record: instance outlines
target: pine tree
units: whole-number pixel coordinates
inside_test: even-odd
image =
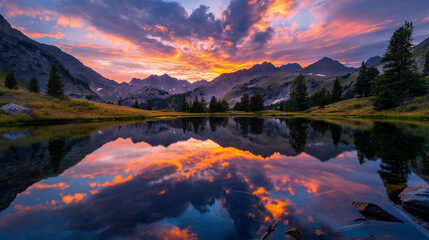
[[[415,62],[412,56],[413,27],[411,22],[405,22],[405,24],[396,30],[391,37],[387,50],[383,57],[381,62],[384,63],[384,74],[376,78],[374,90],[376,97],[374,101],[374,107],[378,110],[388,109],[398,105],[399,101],[407,97],[412,97],[421,95],[426,93],[427,89],[427,85],[413,70],[415,66]]]
[[[17,81],[16,80],[13,74],[11,73],[9,73],[6,78],[5,82],[5,86],[10,89],[18,89]]]
[[[368,69],[365,62],[362,62],[362,64],[360,68],[359,69],[359,74],[356,81],[354,89],[354,91],[358,98],[359,97],[363,97],[368,96],[368,88],[369,90],[368,81]]]
[[[293,111],[301,111],[305,110],[309,107],[307,93],[307,86],[305,80],[305,76],[301,74],[294,79],[294,80],[291,85],[290,90],[290,103],[289,103],[291,106]]]
[[[324,108],[324,106],[330,103],[331,98],[328,91],[323,87],[323,88],[315,93],[310,97],[310,101],[312,106],[317,106],[320,108]]]
[[[396,106],[397,104],[397,96],[393,90],[389,89],[385,89],[377,94],[377,96],[374,100],[373,104],[376,109],[378,110],[382,110],[391,108]]]
[[[372,66],[369,69],[368,67],[367,74],[368,79],[367,82],[366,95],[364,96],[371,96],[374,94],[374,90],[375,79],[379,76],[380,72],[379,71],[376,67]]]
[[[390,40],[389,45],[381,61],[381,63],[385,64],[383,68],[385,72],[396,77],[395,81],[400,81],[401,75],[405,73],[408,70],[412,70],[415,64],[414,60],[412,56],[413,27],[412,23],[406,21],[405,24],[395,31],[392,36]]]
[[[239,110],[242,111],[249,111],[250,109],[249,110],[249,105],[250,101],[249,96],[248,94],[244,94],[241,98],[241,100],[239,106]]]
[[[221,109],[220,107],[220,112],[225,112],[229,110],[229,105],[227,101],[226,100],[222,100],[220,103]]]
[[[429,49],[426,54],[425,62],[424,66],[423,73],[424,76],[428,76],[429,74]]]
[[[30,92],[39,93],[40,93],[40,90],[38,82],[36,78],[37,77],[32,77],[29,83],[29,88]]]
[[[137,100],[136,99],[133,105],[133,107],[138,109],[139,108],[139,104]]]
[[[202,113],[206,113],[207,111],[207,104],[204,98],[205,97],[202,97],[200,103],[200,111],[198,112]]]
[[[379,73],[378,69],[373,66],[367,68],[366,64],[362,61],[362,65],[359,70],[359,74],[355,84],[354,92],[357,96],[358,97],[367,97],[372,95],[373,88],[374,86],[374,82]]]
[[[188,112],[190,111],[190,107],[188,102],[187,101],[185,96],[183,96],[182,101],[181,112]]]
[[[339,81],[339,80],[338,76],[334,82],[333,89],[332,88],[331,98],[332,102],[337,102],[341,100],[342,93],[342,89],[341,85]]]
[[[146,104],[146,110],[152,110],[153,107],[152,106],[151,100],[149,99],[147,99]]]
[[[190,110],[191,113],[199,113],[201,110],[201,105],[197,97],[195,97],[194,102],[193,102],[191,107]]]
[[[56,66],[54,65],[52,65],[48,81],[47,90],[48,88],[47,94],[53,97],[57,97],[56,98],[60,97],[64,95],[64,85],[61,79]]]
[[[239,107],[240,103],[241,102],[237,101],[234,106],[233,109],[234,110],[236,111],[239,110],[240,106]]]
[[[219,105],[218,102],[215,96],[212,96],[209,104],[209,113],[212,113],[219,112],[219,107],[218,109]]]
[[[250,101],[249,105],[250,111],[259,111],[264,110],[264,100],[261,94],[255,94],[257,95],[253,95],[250,99]]]

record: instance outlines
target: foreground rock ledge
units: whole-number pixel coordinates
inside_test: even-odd
[[[416,187],[409,187],[405,189],[400,193],[399,197],[402,202],[402,207],[407,211],[416,217],[429,222],[429,186],[418,186]]]
[[[403,223],[403,221],[392,215],[384,210],[380,207],[374,204],[366,202],[363,202],[351,201],[351,204],[364,216],[368,219],[391,222],[399,222]]]

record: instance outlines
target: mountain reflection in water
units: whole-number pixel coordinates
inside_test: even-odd
[[[427,231],[415,222],[416,218],[403,210],[399,204],[398,194],[408,186],[427,186],[429,178],[429,126],[422,124],[389,123],[384,122],[332,120],[328,122],[296,118],[289,119],[233,118],[185,118],[179,119],[127,124],[105,123],[18,127],[0,129],[0,136],[15,134],[17,138],[0,138],[0,239],[108,239],[112,238],[169,239],[253,239],[261,236],[269,224],[277,220],[282,222],[270,239],[286,239],[283,231],[298,226],[306,239],[316,239],[315,229],[322,230],[329,238],[345,239],[374,236],[378,239],[426,239]],[[370,202],[377,204],[406,223],[393,223],[373,221],[357,222],[352,219],[364,217],[350,204],[350,200]]]

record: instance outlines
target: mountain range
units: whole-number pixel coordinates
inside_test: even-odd
[[[132,105],[135,101],[144,102],[149,98],[155,102],[162,102],[162,107],[174,108],[176,94],[186,95],[188,99],[196,97],[203,97],[209,100],[211,96],[226,99],[231,105],[245,93],[250,95],[259,93],[263,95],[266,105],[288,98],[290,85],[298,73],[307,75],[307,84],[310,93],[319,88],[335,76],[341,76],[345,77],[356,74],[356,68],[348,67],[333,59],[325,57],[303,69],[298,63],[291,63],[277,67],[269,62],[264,62],[245,69],[230,73],[224,73],[210,81],[202,80],[193,83],[175,78],[165,74],[160,76],[152,75],[144,79],[133,78],[129,83],[118,83],[114,80],[108,79],[85,65],[77,59],[54,46],[40,43],[29,38],[17,29],[12,28],[10,24],[0,14],[0,66],[0,70],[6,70],[14,73],[16,77],[27,83],[34,75],[38,80],[42,92],[46,92],[46,88],[51,64],[56,65],[65,84],[65,94],[73,98],[102,102],[116,102],[121,99],[124,105]],[[421,65],[429,45],[429,38],[414,48],[414,52],[417,62]],[[376,66],[381,69],[381,57],[375,56],[367,60],[368,66]]]

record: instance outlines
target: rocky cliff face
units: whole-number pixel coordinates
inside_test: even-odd
[[[413,48],[413,55],[415,58],[417,66],[420,70],[423,69],[424,64],[426,55],[429,50],[429,37],[427,38]]]

